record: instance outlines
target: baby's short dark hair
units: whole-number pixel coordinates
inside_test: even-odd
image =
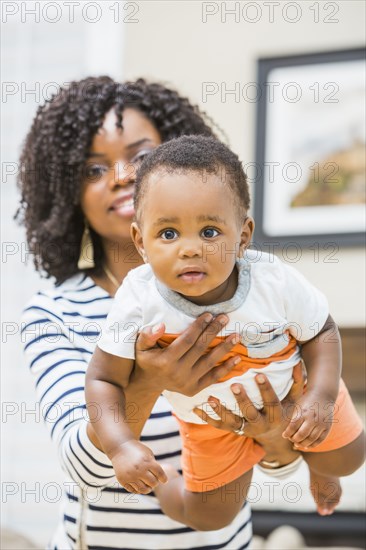
[[[200,172],[203,179],[209,174],[216,174],[224,185],[228,185],[235,197],[235,205],[240,221],[244,220],[250,205],[250,198],[246,175],[238,156],[225,145],[215,138],[195,135],[197,136],[182,136],[164,143],[152,151],[144,160],[137,174],[135,188],[134,205],[137,219],[139,220],[143,198],[146,192],[149,176],[156,172],[175,173],[180,173],[188,171]]]

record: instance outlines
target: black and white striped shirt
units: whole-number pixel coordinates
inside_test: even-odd
[[[112,298],[88,277],[77,275],[60,286],[34,296],[25,309],[22,321],[27,361],[35,380],[37,396],[45,422],[58,451],[62,467],[66,474],[63,490],[63,506],[59,526],[49,546],[50,549],[65,550],[69,549],[110,550],[197,549],[204,550],[225,549],[236,550],[249,548],[252,530],[249,505],[245,505],[231,525],[223,529],[209,532],[198,532],[163,515],[155,495],[136,495],[126,492],[117,482],[109,458],[91,443],[86,433],[87,417],[84,392],[85,372],[112,303]],[[160,396],[142,433],[141,440],[149,445],[158,461],[169,463],[180,469],[181,446],[177,423],[165,398]],[[128,414],[136,414],[132,407]]]

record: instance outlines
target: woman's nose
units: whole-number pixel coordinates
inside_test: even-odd
[[[136,176],[136,170],[133,164],[127,162],[119,161],[114,164],[114,168],[112,176],[111,184],[113,187],[118,186],[123,186],[128,185],[135,182]]]

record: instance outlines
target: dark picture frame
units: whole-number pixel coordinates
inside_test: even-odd
[[[256,225],[254,245],[284,245],[291,243],[307,248],[331,243],[334,247],[347,246],[359,246],[365,243],[365,188],[366,184],[364,147],[365,141],[365,116],[361,103],[365,104],[365,51],[362,47],[356,49],[258,59],[258,84],[256,152],[255,174],[248,174],[254,193],[254,214]]]

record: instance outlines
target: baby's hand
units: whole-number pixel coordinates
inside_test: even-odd
[[[148,494],[157,486],[159,482],[166,483],[168,479],[164,471],[155,459],[151,450],[146,446],[136,440],[130,440],[123,444],[118,451],[112,458],[113,467],[117,478],[120,484],[129,492],[141,494]]]
[[[334,402],[327,399],[317,391],[308,391],[301,398],[297,400],[292,417],[288,426],[282,435],[293,442],[295,449],[299,444],[302,447],[313,448],[319,445],[327,436],[332,426],[334,409]]]

